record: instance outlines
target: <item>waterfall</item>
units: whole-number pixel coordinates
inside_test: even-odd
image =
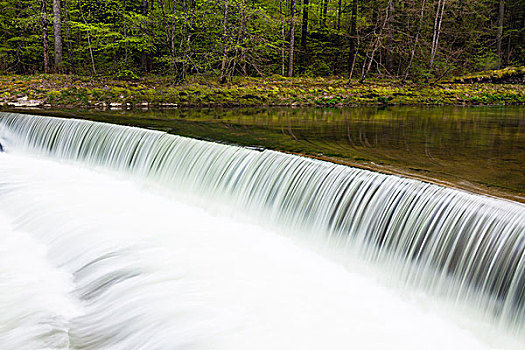
[[[183,193],[220,205],[227,205],[268,225],[288,228],[294,232],[315,237],[357,254],[366,261],[388,267],[400,280],[413,287],[454,300],[460,305],[473,305],[496,324],[522,337],[525,330],[525,205],[513,202],[469,193],[401,177],[377,173],[269,150],[261,151],[185,138],[157,131],[79,120],[0,113],[0,141],[6,154],[30,154],[95,168],[107,169],[140,181],[146,181],[174,193]],[[123,267],[118,278],[125,280],[134,277]],[[102,258],[119,263],[119,256]]]

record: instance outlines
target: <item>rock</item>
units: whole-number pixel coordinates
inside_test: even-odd
[[[173,108],[178,107],[178,104],[174,103],[161,103],[160,106],[164,108]]]
[[[43,104],[43,100],[32,100],[28,99],[28,96],[22,96],[24,97],[17,98],[16,102],[8,102],[7,105],[15,107],[37,107],[42,105]]]

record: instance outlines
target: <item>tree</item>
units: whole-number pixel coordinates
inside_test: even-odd
[[[367,56],[362,68],[362,72],[360,80],[362,82],[365,80],[369,73],[373,62],[374,62],[376,52],[380,46],[385,28],[389,20],[391,14],[390,9],[393,5],[392,4],[393,0],[388,0],[385,11],[385,16],[383,21],[379,28],[379,31],[375,35],[376,38],[372,46],[371,53]]]
[[[241,56],[241,65],[242,73],[245,77],[247,74],[247,50],[246,46],[247,26],[247,16],[246,9],[247,7],[246,0],[242,0],[241,9],[241,25],[240,32]]]
[[[44,71],[45,73],[49,73],[50,69],[49,62],[49,46],[47,28],[48,22],[47,24],[47,19],[46,0],[41,0],[41,7],[42,29],[43,50],[44,56]]]
[[[285,29],[284,22],[285,24],[284,16],[284,12],[282,6],[282,4],[283,0],[279,0],[279,10],[281,18],[281,76],[285,76]]]
[[[73,72],[80,74],[97,74],[120,78],[132,78],[144,73],[172,76],[176,82],[194,74],[215,75],[222,81],[236,74],[261,76],[276,74],[344,75],[354,79],[358,70],[361,79],[374,75],[417,79],[447,73],[462,74],[470,71],[492,69],[506,65],[525,65],[525,14],[523,0],[483,0],[461,1],[431,0],[373,0],[369,1],[317,0],[199,0],[2,0],[0,4],[0,73]],[[341,55],[341,48],[347,48],[345,54]]]
[[[221,83],[225,83],[226,79],[226,67],[228,56],[228,45],[229,47],[227,32],[228,34],[228,18],[229,4],[229,0],[226,0],[224,9],[223,32],[223,45],[224,47],[223,52],[223,56],[221,66],[220,75],[220,79],[219,79]]]
[[[338,0],[337,20],[337,30],[340,30],[341,26],[341,22],[342,6],[342,0]]]
[[[441,28],[445,6],[446,0],[438,0],[435,16],[433,34],[431,46],[430,59],[429,64],[429,68],[432,69],[437,51],[438,49],[439,39],[441,32]]]
[[[295,33],[295,7],[296,5],[295,0],[291,0],[290,3],[291,3],[290,16],[290,34],[289,55],[288,76],[292,78],[294,71],[294,55]]]
[[[356,57],[356,51],[357,29],[358,3],[358,0],[352,0],[352,11],[351,15],[350,34],[349,47],[350,51],[349,58],[349,80],[351,80],[353,75],[355,65]]]
[[[403,80],[405,81],[407,79],[414,59],[420,36],[423,23],[426,0],[422,0],[421,2],[421,6],[418,27],[415,36],[412,49],[410,53],[410,58],[404,74]]]
[[[394,37],[393,28],[393,22],[395,6],[395,1],[393,0],[388,2],[387,27],[387,41],[385,53],[385,62],[387,75],[388,74],[392,75],[394,70],[394,58],[391,52],[393,47],[393,40],[394,42],[393,35]]]
[[[321,9],[320,7],[321,17],[321,23],[322,27],[326,27],[326,21],[328,9],[329,0],[322,0]]]
[[[300,59],[299,72],[303,74],[306,68],[307,46],[308,28],[309,6],[309,0],[303,0],[302,26],[301,29],[301,46]]]
[[[505,12],[504,10],[505,6],[505,1],[503,0],[499,0],[498,15],[497,39],[497,50],[498,64],[498,68],[501,68],[503,55],[502,54],[503,29]]]
[[[60,71],[60,66],[62,62],[63,58],[62,38],[61,27],[61,5],[60,0],[53,0],[53,17],[54,39],[54,47],[55,65],[55,69],[57,72]]]

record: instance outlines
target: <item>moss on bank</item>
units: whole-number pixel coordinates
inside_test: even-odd
[[[100,78],[59,75],[32,75],[30,76],[0,76],[0,105],[15,107],[91,107],[108,109],[113,108],[142,108],[188,106],[344,106],[371,105],[504,105],[525,103],[525,86],[521,84],[505,84],[483,83],[468,84],[455,80],[437,85],[404,83],[382,80],[348,84],[347,80],[340,78],[287,78],[279,77],[257,78],[234,78],[231,83],[220,85],[214,79],[192,78],[185,84],[176,84],[168,77],[148,77],[133,81],[122,81]]]
[[[455,83],[465,83],[469,84],[478,83],[486,83],[511,84],[525,84],[525,66],[520,67],[508,67],[504,69],[498,70],[486,71],[478,72],[463,76],[450,79],[450,82]]]

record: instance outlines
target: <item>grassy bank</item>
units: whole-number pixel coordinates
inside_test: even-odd
[[[335,106],[380,105],[504,105],[525,103],[525,86],[521,84],[465,83],[458,79],[438,84],[423,84],[405,83],[389,80],[372,80],[361,83],[348,84],[347,80],[339,78],[286,78],[278,77],[256,78],[234,78],[232,82],[221,85],[215,79],[191,78],[187,83],[177,85],[168,77],[147,77],[133,81],[123,81],[101,78],[60,75],[0,76],[0,106],[11,107],[49,107],[72,108],[80,107],[111,108],[143,108],[191,106]]]

